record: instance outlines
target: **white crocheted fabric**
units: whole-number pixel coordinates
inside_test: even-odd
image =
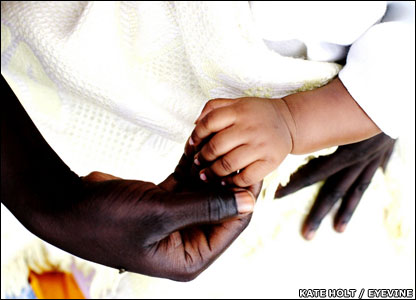
[[[103,169],[102,160],[110,161],[105,170],[118,175],[159,181],[174,167],[176,160],[170,161],[172,148],[182,148],[193,127],[193,122],[206,101],[216,97],[233,98],[247,96],[280,97],[298,90],[317,87],[327,82],[337,74],[341,66],[335,64],[314,62],[284,57],[268,49],[256,32],[252,20],[248,3],[188,2],[18,2],[2,4],[2,71],[27,110],[44,131],[59,133],[65,147],[56,146],[57,151],[76,170],[84,165],[86,173],[92,169]],[[71,153],[67,153],[67,145],[71,145]],[[154,173],[149,175],[148,165]]]
[[[81,176],[97,169],[120,177],[159,182],[172,172],[183,151],[184,143],[194,127],[193,123],[205,103],[212,98],[233,98],[249,96],[277,98],[296,92],[315,88],[324,85],[338,73],[340,66],[332,63],[314,62],[282,56],[268,49],[257,32],[247,2],[75,2],[56,1],[52,2],[1,2],[1,67],[2,73],[48,142],[71,168]],[[303,161],[303,157],[281,165],[279,174],[270,179],[269,199],[278,182],[286,180],[291,171]],[[2,273],[13,269],[2,261]],[[48,265],[38,258],[37,265]],[[2,275],[2,297],[4,292]],[[276,227],[270,226],[268,232]]]

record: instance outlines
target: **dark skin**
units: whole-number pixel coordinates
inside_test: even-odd
[[[249,224],[254,199],[260,192],[261,184],[238,190],[205,184],[200,182],[192,167],[192,159],[185,155],[181,159],[174,173],[159,185],[137,180],[126,180],[99,172],[93,172],[85,177],[80,177],[69,169],[43,138],[7,84],[2,77],[3,104],[1,124],[1,201],[28,230],[48,242],[79,257],[112,267],[147,275],[167,278],[180,281],[192,280],[220,256],[245,228]]]
[[[308,240],[313,238],[323,218],[329,213],[336,202],[341,198],[343,199],[334,219],[334,227],[336,231],[340,232],[344,231],[364,193],[371,181],[376,171],[380,165],[384,171],[394,149],[395,140],[390,138],[385,133],[381,133],[373,137],[357,143],[341,146],[332,154],[327,156],[322,156],[311,160],[291,175],[289,183],[285,187],[279,186],[274,197],[281,198],[297,191],[305,187],[320,181],[325,181],[302,227],[302,235]]]

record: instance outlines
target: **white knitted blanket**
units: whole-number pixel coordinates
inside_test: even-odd
[[[103,168],[102,160],[110,160],[110,173],[149,180],[161,180],[175,165],[177,159],[171,159],[172,148],[182,148],[193,127],[193,123],[205,102],[212,98],[223,97],[233,98],[246,96],[281,97],[293,92],[321,86],[335,76],[340,69],[339,65],[283,57],[267,48],[256,31],[247,2],[18,2],[2,4],[2,71],[27,110],[44,131],[58,132],[65,146],[53,145],[73,169],[85,168],[85,172]],[[72,146],[72,151],[64,151],[68,144]],[[150,175],[147,166],[151,167],[155,174]]]
[[[322,86],[334,77],[340,69],[340,65],[284,57],[268,49],[257,32],[247,2],[73,2],[57,1],[53,2],[1,2],[1,63],[2,73],[48,142],[71,168],[81,176],[95,169],[122,177],[158,182],[164,179],[174,168],[182,153],[184,144],[193,128],[193,123],[206,101],[213,98],[234,98],[248,96],[277,98],[296,92]],[[53,255],[44,251],[39,241],[33,238],[4,259],[2,247],[2,275],[13,273],[14,280],[2,279],[2,292],[18,289],[16,282],[24,282],[27,265],[45,270],[58,266],[62,269],[68,269],[68,254]],[[279,167],[279,172],[266,181],[266,193],[270,199],[278,182],[285,181],[290,173],[304,159],[299,157]],[[106,285],[103,277],[97,276],[94,295],[98,296],[105,286],[117,286],[112,282]],[[12,236],[2,232],[2,239],[9,237],[8,254],[13,244]],[[16,268],[16,261],[20,262],[21,268]],[[116,274],[115,270],[108,270],[109,274]],[[12,230],[13,225],[8,225],[8,230]]]

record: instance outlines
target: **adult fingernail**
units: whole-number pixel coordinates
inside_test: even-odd
[[[189,139],[189,144],[192,146],[195,144],[191,136]]]
[[[253,197],[246,191],[242,191],[244,192],[239,192],[235,193],[235,197],[237,205],[237,209],[239,214],[244,214],[249,213],[253,211],[255,202]]]
[[[207,181],[207,178],[204,172],[201,172],[200,175],[200,179],[203,181]]]
[[[346,228],[347,224],[346,222],[342,223],[339,223],[336,228],[336,230],[340,233],[344,232]]]
[[[306,240],[310,240],[314,238],[316,231],[314,230],[310,230],[304,234],[306,235],[304,236]]]

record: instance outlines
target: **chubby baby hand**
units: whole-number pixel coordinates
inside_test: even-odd
[[[242,187],[250,186],[260,181],[268,174],[276,168],[292,150],[292,137],[295,127],[289,110],[283,99],[249,98],[241,98],[237,99],[217,99],[208,101],[196,122],[196,126],[189,139],[186,147],[196,153],[194,157],[194,162],[200,169],[200,178],[204,181],[212,180],[219,177],[222,185],[231,184]]]

